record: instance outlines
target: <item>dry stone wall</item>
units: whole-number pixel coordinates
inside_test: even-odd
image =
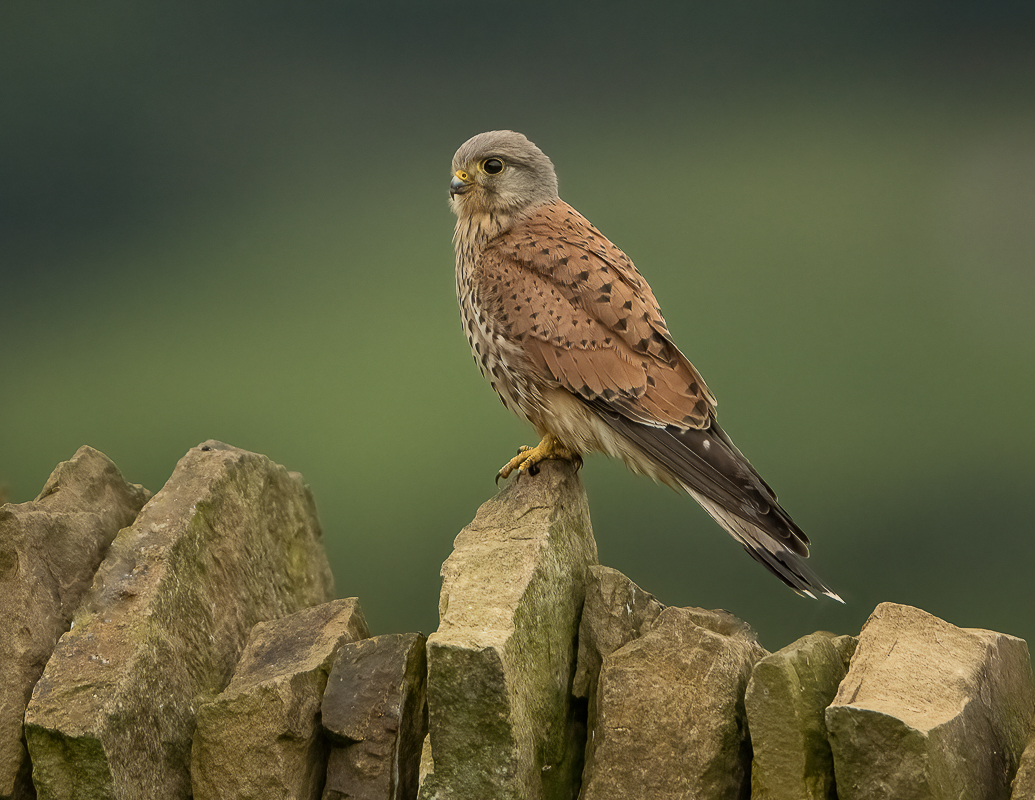
[[[0,705],[0,797],[27,797],[33,794],[29,760],[23,734],[23,719],[31,695],[61,635],[69,629],[73,616],[118,531],[133,521],[151,495],[144,487],[125,482],[115,465],[100,452],[84,446],[68,461],[57,466],[34,502],[0,505]]]
[[[911,606],[881,603],[857,635],[811,634],[770,655],[758,644],[749,626],[724,611],[666,607],[619,572],[598,564],[585,493],[573,467],[553,461],[508,483],[458,536],[443,568],[439,629],[426,638],[417,632],[371,636],[357,598],[336,599],[313,500],[301,478],[261,456],[211,440],[188,451],[157,495],[125,481],[108,458],[85,446],[57,468],[35,502],[0,506],[0,799],[259,798],[386,800],[595,800],[599,798],[807,800],[1035,800],[1035,684],[1026,643],[1005,633],[959,628]]]

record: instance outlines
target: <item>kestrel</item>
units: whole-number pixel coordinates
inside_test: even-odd
[[[653,292],[630,259],[572,207],[560,199],[552,160],[523,135],[509,130],[478,134],[462,145],[453,157],[449,204],[458,218],[454,235],[457,293],[464,329],[478,366],[506,407],[533,425],[542,439],[536,447],[525,447],[497,473],[497,480],[515,471],[535,473],[537,463],[553,457],[580,462],[582,453],[601,452],[620,459],[634,471],[689,494],[756,560],[801,595],[839,597],[802,562],[808,555],[808,538],[779,505],[776,496],[716,422],[715,399],[696,369],[674,344]]]

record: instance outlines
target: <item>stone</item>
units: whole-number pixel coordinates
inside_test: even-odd
[[[319,800],[327,766],[327,744],[321,733],[320,707],[332,664],[341,648],[370,635],[356,597],[311,607],[280,619],[255,625],[230,684],[221,694],[198,709],[191,764],[194,800],[220,800],[224,798],[262,798],[266,800]]]
[[[144,506],[133,525],[119,532],[73,618],[74,629],[63,635],[33,693],[26,715],[26,738],[33,765],[33,779],[41,800],[109,798],[159,800],[190,797],[189,763],[196,708],[226,687],[252,626],[333,599],[333,583],[312,498],[301,477],[256,454],[211,441],[187,451],[164,487]]]
[[[593,732],[597,726],[597,685],[603,659],[649,630],[653,623],[664,609],[663,605],[620,572],[611,568],[599,565],[591,567],[589,571],[585,602],[579,628],[577,668],[572,690],[574,697],[586,703],[587,729]],[[595,739],[591,737],[587,740],[586,762],[592,761]]]
[[[663,605],[620,572],[611,568],[597,565],[590,568],[585,603],[580,623],[577,671],[573,686],[573,694],[580,698],[590,698],[594,692],[603,657],[609,655],[647,631],[664,609]]]
[[[834,760],[839,800],[952,798],[956,800],[1006,798],[1027,739],[1035,708],[1035,691],[1029,654],[1024,640],[991,631],[958,628],[919,609],[891,603],[880,603],[864,625],[850,668],[825,716]]]
[[[422,786],[428,781],[433,778],[434,770],[434,761],[431,749],[430,734],[425,736],[421,752],[418,776],[418,787]]]
[[[768,653],[756,641],[749,627],[726,612],[670,607],[663,610],[645,634],[603,658],[595,700],[596,712],[583,780],[582,800],[611,800],[615,798],[650,798],[654,800],[730,800],[749,797],[751,750],[744,708],[744,695],[754,664]]]
[[[1010,800],[1035,800],[1035,730],[1030,737],[1020,760],[1019,766],[1011,787]]]
[[[130,524],[151,495],[144,487],[126,482],[114,464],[97,450],[83,445],[69,461],[58,464],[35,501],[0,506],[0,664],[4,665],[0,681],[0,798],[28,798],[34,796],[30,775],[31,769],[23,735],[23,717],[33,689],[59,639],[68,628],[82,595],[86,592],[107,549],[120,529]]]
[[[836,800],[832,754],[828,743],[824,712],[832,701],[846,673],[857,642],[856,637],[821,632],[808,635],[759,661],[755,666],[746,693],[745,704],[753,752],[751,778],[751,800]]]
[[[538,475],[521,474],[480,508],[474,520],[456,538],[454,551],[443,565],[439,628],[427,639],[429,724],[433,772],[427,772],[418,796],[424,800],[465,800],[491,797],[497,800],[550,800],[570,797],[580,771],[584,744],[584,722],[578,718],[571,696],[579,618],[584,599],[587,569],[598,561],[585,494],[574,467],[566,461],[543,462]]]
[[[323,800],[381,800],[385,798],[415,798],[418,788],[420,759],[427,731],[426,679],[427,675],[426,636],[416,633],[377,636],[343,646],[337,655],[323,697],[321,709],[323,729],[333,741],[327,769]]]

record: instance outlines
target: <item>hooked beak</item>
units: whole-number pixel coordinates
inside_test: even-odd
[[[464,194],[473,187],[473,183],[468,176],[461,177],[459,173],[454,175],[450,182],[450,187],[449,191],[451,199],[457,195]]]

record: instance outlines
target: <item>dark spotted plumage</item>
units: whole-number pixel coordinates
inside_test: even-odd
[[[716,422],[715,399],[697,371],[674,344],[653,292],[628,257],[571,206],[559,199],[553,163],[520,133],[496,130],[470,139],[454,155],[450,202],[458,218],[455,234],[457,294],[465,331],[479,368],[507,407],[534,425],[544,441],[502,468],[501,477],[550,457],[578,458],[581,453],[599,451],[621,459],[634,470],[689,493],[759,562],[798,592],[812,596],[817,592],[839,599],[801,560],[808,556],[808,538],[779,505],[775,495]]]

